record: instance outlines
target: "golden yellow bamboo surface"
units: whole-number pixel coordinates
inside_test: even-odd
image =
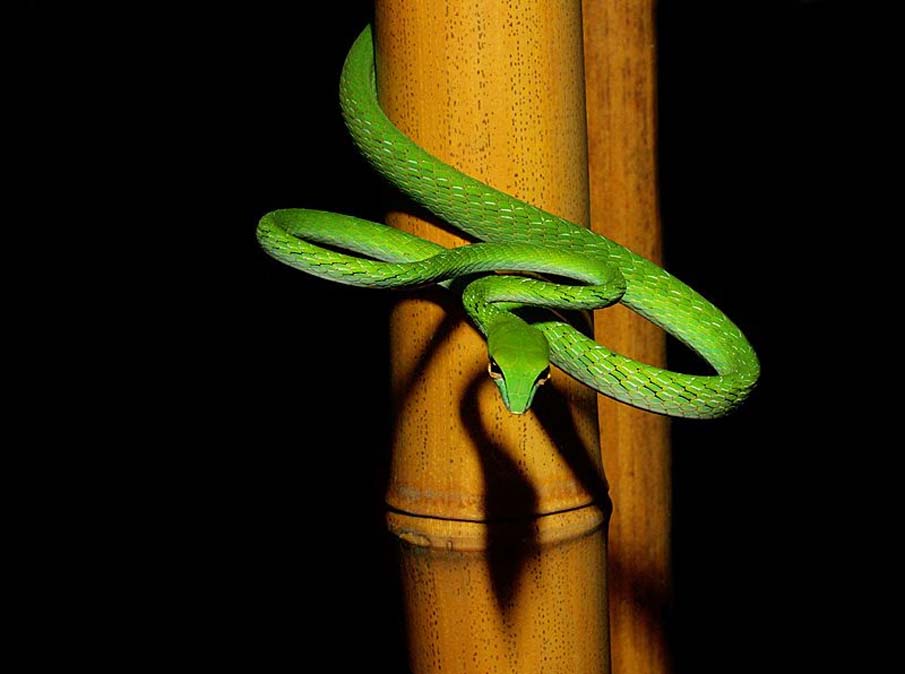
[[[390,530],[401,539],[402,587],[406,612],[411,669],[413,673],[496,674],[602,674],[609,673],[605,575],[605,513],[592,506],[573,511],[522,521],[484,523],[420,518],[398,513],[389,513]]]
[[[434,0],[430,2],[381,0],[376,3],[376,45],[381,106],[398,127],[437,157],[492,185],[578,223],[588,223],[586,136],[580,0]],[[488,359],[485,344],[449,294],[439,290],[399,301],[391,322],[392,374],[397,415],[388,503],[405,512],[469,520],[553,512],[583,506],[602,495],[588,490],[599,486],[596,394],[556,371],[551,385],[541,391],[531,413],[520,417],[508,414],[486,372]],[[464,240],[416,217],[395,211],[387,218],[390,224],[446,246],[460,245]]]
[[[662,257],[656,179],[656,68],[654,0],[584,0],[584,12],[592,229],[657,262]],[[672,669],[664,631],[664,615],[670,600],[670,461],[668,420],[600,397],[599,405],[602,454],[613,505],[608,544],[612,667],[614,674],[666,674]],[[595,313],[596,339],[617,351],[659,366],[665,362],[665,339],[662,331],[620,306]]]
[[[388,502],[395,510],[388,513],[389,528],[399,539],[412,673],[602,674],[609,671],[605,590],[606,485],[601,475],[595,394],[555,371],[552,384],[541,391],[530,413],[520,418],[507,413],[486,373],[487,355],[483,341],[465,320],[454,298],[437,290],[401,299],[392,317],[391,340],[396,419]],[[588,223],[587,151],[580,0],[377,0],[375,14],[378,84],[382,107],[402,130],[439,158],[484,181],[578,223]],[[389,223],[449,247],[463,241],[444,229],[400,210],[389,215]]]

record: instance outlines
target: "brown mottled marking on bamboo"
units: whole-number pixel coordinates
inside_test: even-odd
[[[592,229],[657,262],[662,255],[656,181],[656,94],[654,0],[584,0],[584,17]],[[602,454],[614,509],[609,531],[609,592],[613,673],[619,674],[666,674],[672,670],[664,632],[664,615],[670,600],[670,460],[668,419],[599,397]],[[665,338],[661,330],[621,307],[595,312],[596,339],[617,351],[659,366],[665,363]]]
[[[413,672],[595,674],[608,672],[604,563],[605,485],[601,477],[595,393],[557,373],[535,402],[535,410],[520,418],[507,413],[486,373],[487,348],[453,301],[443,301],[441,292],[400,299],[391,321],[392,365],[396,421],[388,499],[391,507],[417,516],[390,513],[390,528],[401,540],[403,582]],[[437,157],[484,181],[578,223],[588,224],[587,156],[580,0],[430,0],[377,0],[375,15],[378,85],[382,107],[402,130]],[[460,245],[462,239],[410,214],[392,212],[388,223],[447,246]],[[553,543],[539,533],[544,528],[561,529],[562,537]],[[567,526],[575,517],[584,527]]]

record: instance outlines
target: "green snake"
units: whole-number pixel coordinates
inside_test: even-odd
[[[342,113],[354,143],[375,169],[411,199],[479,242],[449,249],[382,224],[333,213],[303,209],[284,209],[265,214],[257,228],[258,240],[267,253],[278,260],[315,276],[350,285],[380,288],[407,288],[438,284],[462,288],[462,300],[468,315],[487,339],[490,373],[508,410],[518,415],[528,410],[539,387],[548,380],[550,363],[600,393],[651,412],[689,418],[713,418],[727,414],[745,400],[757,381],[760,363],[743,333],[714,305],[660,267],[615,242],[481,183],[427,153],[393,125],[378,105],[372,33],[368,26],[354,43],[346,59],[339,84]],[[619,302],[673,335],[706,360],[716,373],[712,375],[683,374],[655,367],[612,352],[563,320],[554,311],[601,308]],[[528,306],[550,309],[549,320],[528,322],[518,315]]]

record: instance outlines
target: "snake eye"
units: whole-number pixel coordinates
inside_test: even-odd
[[[548,365],[538,376],[536,382],[539,387],[545,384],[550,380],[551,376],[551,371]]]
[[[496,361],[492,357],[488,364],[488,372],[490,377],[495,380],[503,379],[503,373]]]

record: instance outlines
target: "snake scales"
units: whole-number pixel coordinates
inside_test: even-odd
[[[550,363],[604,395],[652,412],[690,418],[714,418],[730,412],[745,400],[760,375],[757,357],[741,331],[713,304],[658,266],[610,240],[492,188],[460,172],[427,153],[396,128],[380,109],[377,97],[371,27],[363,31],[348,54],[339,85],[343,117],[356,145],[377,171],[409,197],[461,231],[483,242],[449,249],[384,225],[338,214],[304,209],[283,209],[266,214],[258,225],[258,240],[267,253],[282,262],[313,275],[346,284],[379,288],[406,288],[438,283],[464,285],[463,303],[470,317],[488,340],[489,370],[509,411],[520,414],[528,409],[539,386],[548,379]],[[657,368],[615,353],[556,317],[529,324],[517,315],[519,307],[538,306],[556,310],[602,308],[618,301],[673,335],[705,359],[717,374],[690,375]],[[551,283],[535,276],[556,275],[574,283]],[[533,276],[508,274],[522,271]],[[506,275],[490,273],[505,269]]]

